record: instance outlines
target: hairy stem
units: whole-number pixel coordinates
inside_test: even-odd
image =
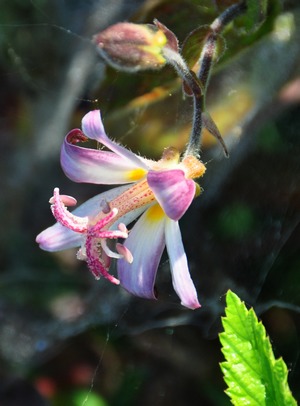
[[[233,5],[226,10],[217,18],[213,22],[210,27],[210,31],[207,36],[203,49],[200,56],[200,67],[198,75],[191,71],[182,57],[180,53],[167,46],[164,48],[163,53],[166,60],[176,71],[183,80],[184,84],[188,87],[193,97],[193,121],[192,128],[188,144],[184,156],[191,155],[199,157],[203,124],[203,111],[205,107],[205,95],[217,49],[217,41],[220,33],[228,23],[241,14],[246,10],[246,1],[241,2]],[[213,134],[221,143],[223,147],[225,155],[228,156],[228,152],[220,134],[216,126],[210,118],[209,124]]]
[[[202,132],[202,114],[203,94],[203,90],[201,84],[197,78],[193,71],[191,71],[182,57],[179,53],[175,51],[170,48],[166,47],[164,50],[164,56],[169,64],[175,69],[178,74],[183,80],[186,85],[187,85],[193,96],[193,122],[192,129],[188,146],[184,156],[191,155],[198,156],[199,152],[200,144],[200,140]]]
[[[205,101],[206,91],[208,86],[213,65],[217,51],[217,45],[218,37],[225,27],[228,24],[241,14],[245,12],[247,8],[246,1],[245,1],[232,5],[227,9],[218,17],[214,20],[210,27],[210,31],[206,38],[206,40],[201,53],[199,61],[200,68],[197,75],[203,91],[203,95],[201,98],[201,109],[205,110]],[[199,119],[199,111],[194,110],[194,121],[200,121],[201,132],[197,135],[192,131],[185,155],[190,154],[197,155],[199,154],[203,123],[202,113]],[[216,126],[214,128],[213,135],[220,141],[226,156],[228,156],[228,152],[220,134]],[[194,104],[194,108],[199,108],[199,106]]]
[[[200,56],[200,68],[197,76],[202,84],[205,90],[207,89],[214,60],[217,50],[217,45],[218,35],[222,32],[226,25],[233,21],[237,17],[246,11],[247,6],[245,1],[240,2],[231,6],[223,12],[220,16],[216,18],[210,26],[210,32],[207,37],[206,41]]]

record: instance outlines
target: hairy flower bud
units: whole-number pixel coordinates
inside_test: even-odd
[[[138,70],[151,69],[159,69],[165,65],[166,61],[163,55],[162,51],[167,42],[167,37],[160,28],[153,25],[148,25],[129,23],[118,23],[109,27],[94,36],[92,41],[95,43],[100,54],[107,63],[118,69],[133,72]]]

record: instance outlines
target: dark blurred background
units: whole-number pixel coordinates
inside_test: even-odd
[[[52,254],[40,250],[35,242],[36,234],[53,223],[48,201],[55,186],[82,202],[105,189],[96,185],[76,184],[67,179],[60,168],[59,150],[66,131],[79,126],[82,116],[91,109],[100,108],[108,134],[143,155],[157,160],[165,147],[171,145],[183,150],[191,127],[191,100],[183,98],[180,82],[168,67],[158,72],[144,72],[133,75],[112,70],[103,64],[90,40],[93,34],[118,21],[152,22],[155,17],[176,33],[181,43],[189,32],[200,25],[210,24],[217,15],[235,1],[189,0],[111,0],[1,0],[0,35],[0,186],[1,227],[0,232],[0,406],[39,405],[69,406],[136,405],[229,405],[219,365],[222,360],[218,335],[221,330],[220,318],[224,311],[224,295],[230,288],[255,310],[265,325],[277,357],[282,356],[290,369],[289,382],[295,398],[300,399],[299,333],[300,329],[300,227],[300,6],[297,0],[284,1],[270,0],[266,17],[250,26],[241,18],[224,32],[227,46],[215,67],[208,92],[208,109],[218,126],[230,151],[230,159],[224,158],[222,150],[208,133],[203,136],[202,160],[206,163],[207,171],[201,182],[203,192],[181,221],[181,229],[193,279],[197,287],[202,308],[193,312],[182,308],[172,289],[167,255],[163,258],[157,278],[158,301],[149,301],[135,298],[104,280],[95,281],[84,264],[78,261],[73,250]]]

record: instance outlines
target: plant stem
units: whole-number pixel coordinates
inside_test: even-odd
[[[170,48],[166,47],[164,50],[164,56],[169,64],[175,69],[178,74],[183,80],[190,90],[192,94],[193,98],[193,124],[188,146],[184,156],[189,155],[199,156],[200,140],[202,132],[202,118],[203,96],[203,90],[201,84],[196,76],[193,71],[191,71],[182,57],[178,52],[174,51]]]
[[[201,53],[199,61],[200,69],[198,73],[198,77],[203,86],[206,91],[208,85],[213,64],[216,55],[217,49],[217,42],[219,35],[223,30],[227,24],[228,24],[241,14],[246,11],[247,6],[245,1],[240,2],[231,6],[223,12],[220,16],[216,18],[210,26],[210,32],[207,37],[205,44]]]
[[[245,0],[244,0],[239,3],[235,4],[234,4],[227,9],[218,17],[217,17],[211,25],[211,29],[216,33],[220,33],[225,27],[225,26],[231,22],[237,17],[244,13],[247,9],[247,5]]]
[[[200,56],[199,63],[200,67],[198,75],[191,71],[182,57],[178,52],[169,47],[164,48],[163,53],[166,60],[176,71],[183,80],[184,84],[187,85],[193,97],[193,121],[192,128],[188,144],[184,156],[191,155],[199,157],[203,124],[203,112],[205,108],[205,96],[217,50],[217,41],[221,32],[225,27],[229,23],[238,16],[245,12],[247,8],[246,1],[244,0],[239,3],[231,6],[223,12],[220,16],[216,18],[210,26],[206,40]],[[228,152],[220,134],[216,126],[210,118],[210,129],[212,133],[221,143],[223,147],[225,155],[228,156]]]
[[[208,34],[200,56],[199,62],[200,68],[197,75],[203,89],[203,94],[201,104],[201,109],[205,110],[205,97],[211,74],[214,61],[217,51],[217,42],[220,35],[224,28],[228,24],[241,14],[245,12],[247,8],[246,1],[243,0],[239,3],[231,6],[223,12],[220,16],[216,18],[210,26],[210,31]],[[201,134],[203,125],[202,121],[203,121],[202,117],[198,118],[199,112],[194,111],[194,120],[200,120],[201,124],[196,125],[201,128],[201,132],[198,135],[198,140],[196,134],[192,131],[188,145],[185,154],[191,153],[198,154],[200,149]],[[227,150],[222,138],[217,137],[223,146],[225,155],[228,156]],[[218,136],[221,136],[217,129]],[[199,107],[194,104],[194,107]],[[216,135],[215,131],[213,135]]]

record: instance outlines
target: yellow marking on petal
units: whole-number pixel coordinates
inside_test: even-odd
[[[127,175],[128,181],[136,181],[141,179],[146,175],[147,171],[145,169],[141,168],[137,168],[127,172]]]
[[[149,208],[146,213],[148,220],[153,222],[156,221],[160,221],[165,215],[164,211],[163,210],[159,204],[155,204],[155,205]]]

